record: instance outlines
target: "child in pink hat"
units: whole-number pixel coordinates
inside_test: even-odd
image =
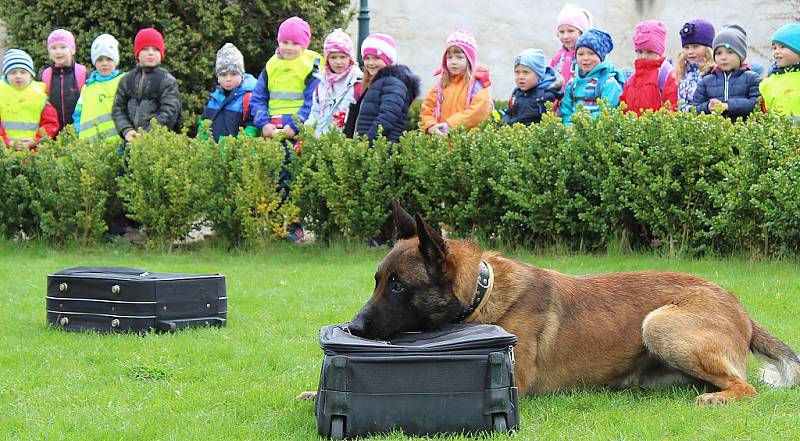
[[[87,79],[87,71],[86,67],[75,62],[74,58],[76,51],[75,39],[72,33],[64,29],[57,29],[50,33],[47,39],[47,47],[48,55],[53,64],[46,68],[40,75],[40,80],[45,83],[46,91],[49,101],[55,108],[58,116],[59,126],[59,132],[65,125],[73,123],[73,114],[82,89]]]
[[[314,91],[311,112],[306,122],[307,126],[314,127],[314,133],[317,138],[331,130],[343,130],[351,106],[357,102],[361,92],[362,72],[355,63],[355,56],[352,39],[343,29],[336,29],[326,37],[323,45],[325,62],[320,83]]]
[[[562,46],[562,47],[555,55],[549,64],[564,78],[564,85],[561,92],[565,91],[566,86],[575,74],[576,67],[575,62],[576,43],[579,37],[589,29],[593,27],[592,20],[592,15],[589,11],[574,4],[566,4],[561,10],[557,17],[557,34]]]
[[[491,115],[493,105],[490,95],[488,69],[477,65],[477,44],[473,34],[460,28],[450,34],[446,42],[441,67],[434,75],[441,75],[440,80],[432,88],[424,100],[420,114],[420,128],[432,135],[446,135],[450,129],[462,125],[469,129],[477,127]]]
[[[626,81],[620,101],[626,103],[627,111],[639,114],[647,110],[656,110],[663,108],[673,111],[677,109],[678,84],[676,80],[673,67],[665,57],[667,29],[665,24],[658,20],[646,20],[639,23],[634,31],[633,40],[636,56],[633,75]]]

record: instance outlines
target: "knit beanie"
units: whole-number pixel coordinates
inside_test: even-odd
[[[715,35],[715,29],[712,23],[708,21],[700,19],[695,19],[684,24],[680,31],[681,43],[682,47],[691,44],[696,44],[708,47],[712,47]]]
[[[134,41],[134,56],[138,61],[139,53],[146,47],[151,46],[155,47],[160,51],[162,60],[163,61],[165,57],[165,48],[163,36],[159,31],[152,27],[150,28],[145,28],[138,31]]]
[[[796,53],[800,55],[800,23],[791,23],[783,26],[774,33],[772,37],[772,42],[781,44],[789,48]]]
[[[587,10],[576,5],[568,3],[562,8],[557,17],[557,28],[563,25],[568,25],[576,28],[583,33],[592,27],[592,14]]]
[[[715,54],[718,47],[724,47],[733,51],[739,56],[741,62],[743,63],[747,55],[746,32],[740,25],[726,25],[714,38],[712,50]]]
[[[361,48],[361,53],[362,57],[366,57],[368,55],[373,55],[382,59],[387,65],[391,65],[397,62],[397,50],[395,41],[390,35],[379,33],[372,33],[363,42]]]
[[[344,31],[340,28],[337,28],[328,35],[325,39],[323,46],[324,57],[326,60],[329,55],[334,52],[341,52],[350,56],[352,61],[356,58],[351,37]]]
[[[447,51],[450,47],[458,47],[465,53],[470,65],[470,68],[474,70],[476,66],[477,52],[477,43],[473,34],[463,29],[459,29],[449,34],[449,35],[445,44],[445,51],[442,58],[442,69],[445,70],[447,69],[446,63]]]
[[[636,27],[633,37],[633,41],[635,50],[648,50],[663,56],[666,49],[666,43],[667,27],[662,21],[656,20],[646,20],[639,23]]]
[[[529,48],[524,50],[516,56],[514,63],[514,67],[522,65],[532,70],[537,76],[541,80],[544,76],[547,65],[545,58],[545,53],[540,49]]]
[[[56,29],[50,33],[47,39],[47,46],[48,50],[52,44],[60,43],[66,45],[69,49],[73,56],[76,52],[76,48],[75,39],[72,33],[64,29]]]
[[[280,25],[277,38],[278,42],[285,41],[291,41],[302,46],[306,50],[310,44],[311,34],[311,30],[309,25],[304,19],[294,16],[287,19]]]
[[[3,78],[6,79],[8,74],[12,69],[20,68],[27,70],[32,76],[36,76],[33,61],[30,55],[24,51],[19,49],[8,49],[4,55],[3,60]]]
[[[226,73],[234,73],[243,76],[245,72],[243,56],[236,46],[229,42],[227,42],[217,51],[215,65],[215,73],[217,77]]]
[[[91,58],[92,64],[96,64],[97,60],[100,56],[104,56],[112,60],[115,64],[119,64],[119,55],[118,42],[111,34],[100,34],[93,42],[91,48]]]
[[[587,47],[597,54],[601,61],[604,61],[605,57],[613,50],[613,42],[611,36],[607,33],[601,30],[594,28],[588,30],[580,36],[576,43],[576,50],[582,47]]]

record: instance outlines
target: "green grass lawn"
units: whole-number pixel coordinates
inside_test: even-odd
[[[313,439],[317,437],[312,403],[292,399],[299,391],[316,389],[322,353],[317,343],[317,331],[326,324],[348,321],[371,294],[374,271],[385,251],[356,246],[293,246],[281,243],[259,251],[231,252],[210,248],[170,254],[142,251],[120,245],[88,249],[53,250],[41,245],[0,242],[0,440],[98,440]],[[711,440],[800,439],[800,388],[774,391],[756,380],[757,361],[753,363],[749,375],[760,394],[743,402],[712,408],[694,406],[695,389],[673,387],[652,391],[590,391],[521,398],[521,427],[515,439]],[[229,321],[228,328],[187,330],[171,334],[125,335],[64,332],[47,328],[45,313],[46,276],[58,270],[79,265],[121,265],[168,272],[217,272],[227,275]],[[740,259],[670,260],[652,256],[563,256],[516,254],[522,261],[572,274],[635,270],[684,271],[708,278],[735,292],[756,320],[796,349],[800,349],[800,281],[797,262],[752,262]],[[398,433],[385,439],[407,439]]]

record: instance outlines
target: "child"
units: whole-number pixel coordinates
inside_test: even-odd
[[[578,109],[579,104],[595,118],[599,113],[598,99],[603,99],[612,107],[617,107],[622,90],[622,83],[624,83],[624,75],[615,69],[611,61],[605,61],[605,57],[613,50],[613,42],[609,34],[599,29],[590,29],[579,38],[576,44],[576,59],[578,69],[576,75],[566,87],[565,93],[560,105],[560,112],[565,125],[571,125],[572,116]]]
[[[390,141],[397,142],[405,130],[408,122],[408,108],[419,93],[419,80],[405,65],[396,65],[397,55],[396,43],[391,36],[380,33],[372,33],[362,43],[361,52],[365,68],[362,97],[357,105],[358,112],[351,112],[348,118],[348,125],[353,124],[353,129],[356,135],[365,136],[372,142],[381,134]],[[345,134],[349,133],[346,127]]]
[[[791,23],[781,27],[772,36],[773,55],[775,62],[772,74],[760,84],[760,92],[764,98],[763,105],[765,111],[785,115],[791,115],[796,123],[800,123],[800,23]]]
[[[165,46],[162,34],[154,28],[145,28],[138,32],[134,41],[134,56],[138,63],[136,67],[126,73],[117,90],[112,111],[113,118],[118,133],[127,143],[139,136],[141,131],[150,129],[151,119],[155,118],[157,123],[175,131],[180,131],[181,99],[176,79],[160,65],[165,57]]]
[[[46,92],[57,113],[59,122],[59,132],[65,125],[73,123],[73,112],[87,77],[87,71],[85,66],[75,63],[74,58],[76,51],[75,39],[72,33],[63,29],[57,29],[50,33],[47,39],[47,49],[49,57],[54,63],[42,72],[40,79],[46,86]]]
[[[216,56],[215,69],[218,85],[216,89],[210,93],[208,102],[200,118],[211,121],[210,131],[214,141],[218,141],[221,137],[238,135],[240,128],[244,127],[246,135],[254,137],[259,135],[249,115],[249,106],[252,92],[257,80],[251,75],[245,72],[243,56],[236,46],[231,43],[227,43],[219,49]]]
[[[656,110],[663,107],[672,110],[677,110],[677,84],[671,64],[665,58],[667,28],[663,22],[656,20],[646,20],[639,23],[636,27],[633,38],[634,47],[636,52],[635,69],[633,74],[626,82],[620,100],[626,103],[628,111],[640,114],[646,110]]]
[[[72,118],[75,124],[75,129],[81,139],[95,138],[100,139],[110,139],[117,138],[118,134],[112,117],[113,98],[107,99],[116,95],[116,91],[123,76],[117,67],[119,59],[118,41],[112,36],[108,34],[102,34],[95,39],[91,47],[91,59],[95,69],[88,78],[79,98]]]
[[[494,106],[488,88],[489,84],[488,71],[476,69],[477,45],[473,34],[464,30],[457,30],[449,35],[446,42],[441,67],[436,74],[441,74],[441,80],[434,85],[423,102],[420,114],[420,128],[428,133],[443,136],[458,125],[462,125],[469,129],[476,127],[490,116]]]
[[[711,73],[703,77],[696,90],[693,100],[693,104],[699,112],[707,113],[718,112],[727,118],[734,119],[740,118],[744,120],[754,109],[759,93],[759,87],[760,79],[759,75],[743,65],[747,55],[746,32],[739,25],[728,25],[715,38],[713,42],[713,52],[714,60],[717,66]]]
[[[58,117],[55,109],[47,100],[44,84],[32,81],[35,74],[33,59],[24,51],[17,49],[8,49],[3,58],[3,80],[0,84],[0,134],[6,146],[18,150],[26,148],[36,152],[36,147],[41,141],[42,129],[47,136],[54,137],[58,131]]]
[[[323,78],[314,92],[311,113],[305,125],[314,126],[314,135],[318,137],[331,130],[343,130],[350,106],[358,101],[361,90],[362,73],[355,63],[355,57],[352,40],[348,34],[341,29],[336,29],[325,38],[324,45],[324,53],[325,61]]]
[[[575,44],[582,34],[592,27],[592,14],[587,10],[579,7],[573,4],[566,4],[559,13],[557,19],[557,34],[562,46],[562,47],[555,55],[550,64],[561,76],[563,80],[562,93],[575,73]]]
[[[295,16],[284,21],[279,27],[277,40],[279,46],[275,53],[268,61],[260,74],[252,95],[251,108],[255,125],[263,137],[272,138],[278,130],[282,131],[287,139],[293,139],[299,130],[296,124],[304,122],[310,114],[314,92],[318,84],[317,73],[321,58],[319,54],[308,49],[311,37],[310,25],[302,19]]]
[[[691,104],[694,94],[702,76],[710,73],[714,66],[712,48],[715,32],[714,25],[705,20],[697,19],[685,23],[681,29],[680,33],[682,48],[675,71],[675,75],[678,82],[678,93],[679,109],[684,112],[689,112],[693,108]]]
[[[526,49],[517,56],[514,63],[515,81],[517,86],[513,92],[509,102],[509,108],[501,120],[508,124],[521,123],[527,125],[540,122],[543,115],[546,111],[545,104],[559,99],[562,95],[561,90],[563,81],[555,70],[545,64],[545,53],[540,49]]]

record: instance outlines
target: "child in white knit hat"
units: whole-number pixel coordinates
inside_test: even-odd
[[[117,67],[119,62],[119,43],[111,34],[101,34],[93,42],[91,48],[91,60],[95,69],[89,76],[79,98],[72,118],[77,132],[82,139],[117,139],[118,135],[111,115],[115,95],[123,75]]]

